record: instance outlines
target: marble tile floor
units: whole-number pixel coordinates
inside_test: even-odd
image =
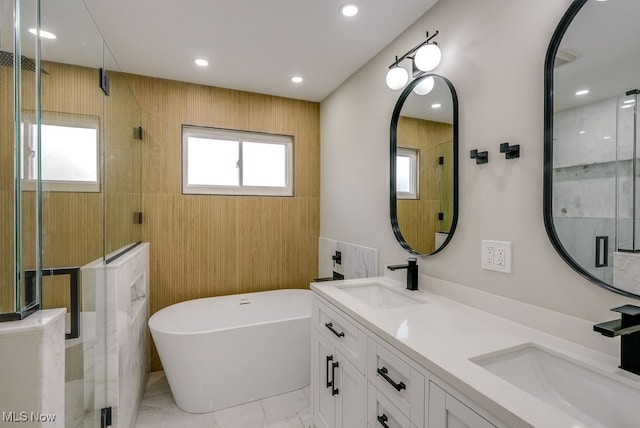
[[[150,373],[135,427],[140,428],[287,428],[309,428],[311,424],[309,387],[299,390],[207,414],[191,414],[182,411],[176,406],[163,371]]]

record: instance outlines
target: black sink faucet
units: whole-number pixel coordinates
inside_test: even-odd
[[[393,271],[400,269],[407,269],[407,282],[406,289],[414,291],[418,290],[418,269],[417,258],[409,258],[406,265],[390,265],[386,267],[390,270]]]
[[[613,311],[621,313],[621,319],[614,320],[597,324],[593,326],[594,331],[598,332],[605,336],[610,337],[621,336],[621,349],[620,356],[621,362],[619,367],[624,370],[640,375],[640,307],[629,304],[611,309]]]

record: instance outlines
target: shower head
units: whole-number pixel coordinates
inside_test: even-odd
[[[14,61],[14,53],[0,50],[0,66],[13,67]],[[21,69],[27,71],[35,72],[35,61],[23,55],[21,57]],[[45,74],[50,74],[42,68],[41,67],[41,72]]]

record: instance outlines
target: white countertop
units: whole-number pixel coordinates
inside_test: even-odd
[[[640,377],[624,371],[618,368],[619,361],[614,357],[489,313],[426,291],[407,291],[403,284],[384,277],[313,283],[310,287],[321,297],[345,312],[368,329],[397,348],[431,373],[454,388],[510,426],[517,427],[539,427],[586,428],[585,424],[498,377],[470,360],[475,357],[529,343],[534,343],[557,352],[605,373],[624,378],[640,386]],[[374,282],[381,283],[397,291],[424,300],[424,304],[381,310],[367,304],[345,292],[336,286],[365,284]]]

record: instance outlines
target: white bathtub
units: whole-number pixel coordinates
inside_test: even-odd
[[[310,384],[310,337],[311,291],[290,289],[191,300],[169,306],[155,313],[149,320],[149,326],[174,398],[178,407],[184,411],[192,413],[206,413],[302,388]]]

